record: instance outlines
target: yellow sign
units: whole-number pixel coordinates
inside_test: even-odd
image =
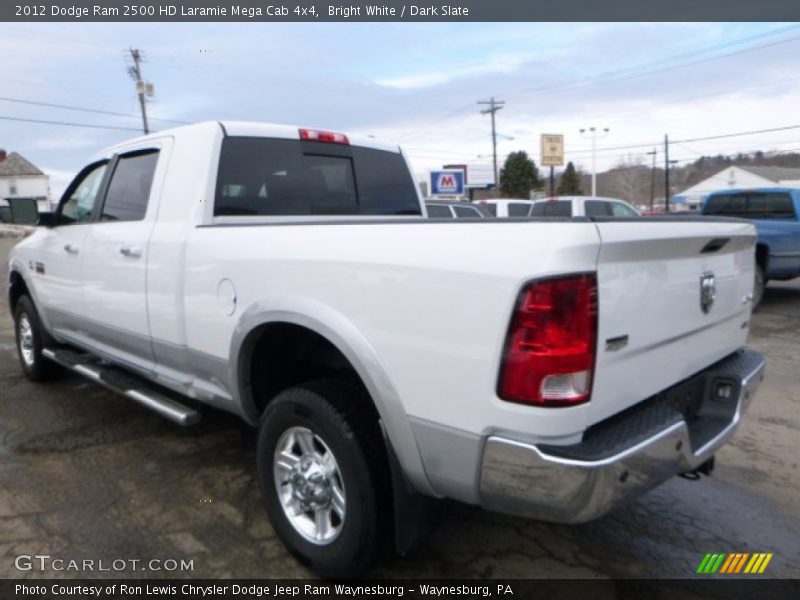
[[[564,163],[564,146],[563,135],[559,134],[541,134],[541,143],[540,166],[562,166]]]

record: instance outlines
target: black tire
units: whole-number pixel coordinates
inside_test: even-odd
[[[52,340],[42,326],[38,313],[30,297],[23,295],[17,301],[14,312],[16,344],[21,367],[25,375],[29,380],[37,382],[51,381],[59,377],[64,372],[62,367],[43,356],[42,348],[52,344]],[[25,330],[30,334],[24,335]]]
[[[753,294],[753,308],[754,310],[761,304],[767,282],[762,266],[756,262],[755,270],[755,274]]]
[[[258,438],[257,457],[257,470],[266,508],[275,531],[292,554],[321,577],[337,579],[362,576],[373,566],[382,553],[390,532],[392,512],[388,461],[379,424],[366,391],[358,385],[338,380],[327,380],[304,384],[283,391],[270,402],[263,416]],[[330,542],[311,542],[290,521],[279,496],[274,464],[274,456],[279,443],[286,444],[284,434],[298,428],[307,429],[324,442],[334,457],[340,482],[344,491],[346,509],[337,536]],[[313,510],[301,514],[311,522]],[[296,489],[293,485],[289,488],[282,488],[285,494]]]

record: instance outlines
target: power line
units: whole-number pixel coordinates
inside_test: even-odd
[[[137,128],[97,125],[82,123],[76,123],[57,121],[43,120],[4,116],[0,115],[1,120],[24,122],[32,123],[80,127],[98,129],[130,131],[141,131]]]
[[[4,97],[0,96],[0,101],[4,101],[30,105],[70,110],[114,116],[139,119],[140,115],[134,115],[98,109],[79,107],[67,105],[49,103],[8,97]],[[179,124],[188,124],[191,122],[171,119],[149,117],[150,120],[178,123]]]

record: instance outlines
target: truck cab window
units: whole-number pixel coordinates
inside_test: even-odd
[[[273,216],[421,214],[416,189],[401,154],[366,148],[303,142],[296,140],[238,137],[228,137],[223,142],[216,189],[214,216]]]
[[[107,162],[97,165],[78,177],[79,181],[75,182],[70,186],[72,190],[67,199],[61,206],[60,215],[62,221],[67,224],[88,222],[92,219],[95,203],[108,166]]]
[[[101,221],[138,221],[144,218],[147,207],[154,174],[158,159],[158,151],[149,151],[120,156],[111,178],[101,216]]]

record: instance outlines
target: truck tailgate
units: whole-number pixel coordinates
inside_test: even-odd
[[[754,274],[755,228],[743,221],[686,218],[662,219],[655,218],[636,221],[600,221],[596,223],[601,239],[598,261],[598,321],[597,360],[589,419],[591,424],[616,413],[688,377],[743,346],[748,335]],[[707,293],[704,304],[702,290],[704,282],[707,292],[714,291],[712,303]]]

